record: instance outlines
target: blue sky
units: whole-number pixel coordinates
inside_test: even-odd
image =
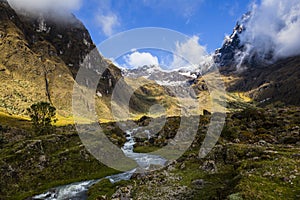
[[[115,64],[121,67],[137,67],[141,65],[163,65],[167,68],[176,68],[185,67],[185,64],[180,57],[198,64],[206,60],[206,56],[214,51],[222,45],[225,35],[231,34],[234,27],[237,21],[243,14],[252,9],[254,2],[259,4],[260,0],[42,0],[8,0],[14,7],[28,10],[35,13],[46,11],[53,10],[61,14],[68,12],[72,12],[82,21],[89,31],[93,40],[97,47],[108,39],[114,38],[119,33],[125,34],[124,31],[149,27],[156,27],[176,31],[189,37],[185,40],[180,35],[168,32],[175,37],[172,42],[173,46],[172,51],[164,52],[160,50],[148,49],[152,44],[148,45],[147,49],[140,49],[138,46],[127,49],[127,53],[118,57],[111,57],[100,50],[100,53],[106,57],[115,61]],[[125,45],[129,46],[137,40],[149,41],[158,44],[156,40],[163,39],[160,37],[151,39],[151,33],[144,32],[139,35],[133,32],[132,35],[124,35],[129,39]],[[277,4],[279,0],[262,0],[268,7],[267,11],[272,13],[273,7],[268,4]],[[120,43],[111,42],[115,45],[107,45],[105,50],[110,49],[110,52],[116,51],[120,48]],[[169,34],[165,35],[166,40],[170,40]],[[165,34],[165,30],[162,30],[161,34]],[[137,51],[130,51],[135,48]]]
[[[225,36],[231,34],[236,22],[246,11],[251,11],[252,14],[244,25],[247,31],[240,35],[241,43],[248,44],[246,52],[254,50],[259,52],[262,56],[271,51],[276,59],[288,57],[300,54],[300,0],[294,0],[171,0],[49,0],[7,0],[15,9],[24,9],[36,13],[53,11],[63,15],[65,13],[73,12],[87,27],[99,51],[106,57],[112,60],[121,67],[137,67],[144,64],[149,65],[164,65],[168,68],[180,67],[185,65],[181,58],[189,61],[193,65],[199,65],[209,63],[209,54],[221,46]],[[114,54],[122,49],[125,53],[116,57],[106,53]],[[162,51],[166,47],[170,47],[167,53]],[[148,27],[159,27],[153,30]]]
[[[87,27],[95,43],[98,44],[115,34],[124,31],[135,28],[148,27],[162,27],[178,31],[191,37],[195,36],[199,37],[199,43],[205,47],[209,53],[213,52],[216,48],[220,47],[224,38],[225,34],[230,34],[237,20],[246,12],[250,10],[251,0],[88,0],[83,2],[79,10],[73,12]]]

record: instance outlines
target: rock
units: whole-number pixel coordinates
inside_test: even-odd
[[[47,161],[46,156],[45,155],[41,155],[39,158],[39,161],[42,162],[42,163]]]
[[[232,200],[243,200],[242,196],[238,193],[233,194],[229,195],[227,199]]]
[[[192,184],[198,187],[203,187],[205,182],[204,181],[203,179],[197,179],[193,181],[192,180]]]
[[[217,172],[217,168],[215,162],[216,161],[210,160],[206,161],[205,161],[201,168],[202,168],[202,170],[212,173]]]
[[[257,157],[253,157],[252,160],[255,161],[259,160],[261,158]]]
[[[186,167],[185,163],[183,163],[180,167],[181,170],[184,170]]]
[[[131,185],[127,185],[129,186],[122,187],[117,190],[112,196],[111,198],[113,199],[120,200],[118,199],[124,200],[128,200],[132,199],[132,196],[131,191],[133,187]]]
[[[272,176],[272,173],[270,172],[265,172],[263,175],[263,177],[267,177]]]
[[[263,146],[268,146],[271,145],[264,140],[259,140],[257,143],[258,145]]]
[[[97,91],[97,93],[96,93],[99,98],[103,97],[102,96],[101,92]]]
[[[283,176],[282,181],[287,182],[289,181],[289,178],[288,177],[284,177]]]
[[[294,175],[290,175],[289,178],[289,179],[293,179],[298,178]]]
[[[237,137],[236,140],[235,138],[233,142],[236,143],[240,143],[240,141]]]
[[[278,154],[278,151],[268,150],[266,150],[262,153],[269,154],[273,155]]]
[[[161,169],[163,167],[160,165],[150,164],[147,170],[148,171],[153,171]]]
[[[176,170],[175,169],[175,167],[173,165],[169,165],[171,166],[168,166],[167,170],[170,171]]]
[[[106,195],[101,195],[103,196],[97,197],[97,200],[107,200],[108,199]]]
[[[210,113],[209,111],[204,109],[203,111],[203,115],[211,115],[211,111]]]
[[[300,158],[300,154],[292,154],[292,157],[296,158]]]

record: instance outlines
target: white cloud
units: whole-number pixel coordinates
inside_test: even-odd
[[[115,14],[111,13],[112,14],[104,15],[98,15],[97,14],[96,19],[98,23],[101,27],[102,31],[106,36],[110,36],[114,33],[114,29],[120,25],[119,19],[118,18]]]
[[[292,56],[300,54],[300,42],[299,38],[300,34],[300,0],[262,0],[261,4],[254,4],[252,11],[252,15],[249,21],[246,25],[246,30],[241,36],[241,41],[246,44],[251,44],[250,48],[255,50],[261,55],[263,55],[271,51],[273,51],[275,58],[279,58]]]
[[[194,36],[190,38],[190,39],[183,43],[178,43],[177,41],[176,48],[175,55],[174,55],[172,64],[171,65],[173,69],[181,68],[186,66],[189,65],[198,65],[200,64],[207,59],[208,53],[207,55],[206,47],[199,44],[199,38],[198,36]]]
[[[64,11],[76,10],[80,9],[80,8],[82,4],[82,0],[8,0],[9,3],[13,8],[18,9],[23,9],[29,11],[34,11],[32,12],[38,11],[40,12],[49,10]]]
[[[124,59],[128,67],[135,67],[133,68],[141,67],[145,65],[153,65],[158,66],[159,64],[158,58],[150,53],[146,52],[139,52],[137,51],[125,56]]]

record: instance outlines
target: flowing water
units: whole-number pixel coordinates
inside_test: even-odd
[[[32,199],[37,200],[83,200],[87,199],[87,192],[90,187],[94,184],[100,181],[105,178],[102,179],[79,182],[53,188],[42,194],[32,197]],[[152,165],[158,165],[162,166],[166,163],[166,159],[159,156],[143,153],[133,153],[133,147],[135,143],[134,138],[132,135],[133,131],[126,131],[126,137],[127,141],[122,148],[122,150],[126,156],[136,161],[139,166],[144,169],[148,169]],[[133,174],[137,169],[132,169],[132,170],[118,174],[113,175],[105,177],[110,180],[111,184],[122,180],[129,180]]]

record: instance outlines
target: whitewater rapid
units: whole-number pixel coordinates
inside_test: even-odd
[[[109,179],[111,183],[115,183],[122,180],[129,180],[133,174],[136,170],[136,168],[129,171],[113,175],[108,176],[101,179],[94,180],[90,180],[86,181],[73,183],[66,185],[53,188],[42,194],[32,197],[33,200],[87,200],[87,192],[90,187],[96,183],[104,179]],[[153,165],[157,165],[161,166],[165,165],[167,160],[159,156],[143,153],[137,153],[133,152],[135,142],[133,135],[133,131],[126,131],[126,137],[127,141],[126,142],[121,149],[125,155],[133,160],[138,164],[140,168],[145,169],[149,169]]]

